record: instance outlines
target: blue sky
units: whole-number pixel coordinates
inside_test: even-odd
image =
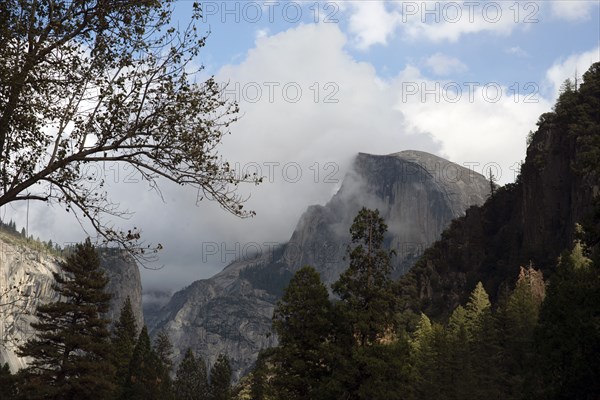
[[[401,2],[395,1],[341,1],[335,2],[295,1],[204,2],[203,29],[212,32],[200,60],[206,66],[204,72],[233,87],[233,97],[239,101],[243,116],[220,149],[224,157],[242,167],[257,166],[267,179],[258,187],[243,187],[240,192],[249,197],[248,206],[258,212],[251,221],[237,221],[221,213],[208,212],[215,207],[207,203],[187,214],[185,229],[192,238],[178,245],[182,275],[172,274],[182,281],[209,276],[233,259],[227,251],[249,243],[286,242],[307,205],[325,203],[337,189],[357,151],[384,154],[410,149],[429,151],[484,173],[490,167],[503,185],[514,180],[520,162],[525,159],[525,139],[540,114],[551,109],[561,83],[577,71],[580,76],[593,62],[600,60],[600,1]],[[198,251],[209,240],[226,250],[198,262]],[[191,2],[177,2],[175,17],[186,20]],[[302,90],[301,99],[286,98],[282,90],[287,86]],[[150,285],[170,275],[158,273],[147,278]],[[457,89],[463,91],[459,101],[455,101]],[[298,165],[302,176],[297,180]]]
[[[201,27],[212,32],[202,57],[208,72],[214,74],[224,65],[241,63],[249,49],[256,47],[256,38],[260,35],[271,36],[294,28],[301,24],[329,23],[337,25],[350,41],[344,48],[356,60],[371,63],[381,77],[390,78],[409,65],[423,66],[431,55],[440,53],[460,61],[466,68],[454,72],[452,78],[510,83],[520,81],[542,81],[547,67],[571,55],[585,52],[598,46],[600,18],[597,1],[500,1],[442,2],[376,1],[325,2],[305,1],[220,1],[204,2],[204,14]],[[176,16],[183,20],[188,16],[192,1],[180,1],[176,6]],[[430,26],[432,33],[409,33],[409,29],[416,28],[420,25]],[[439,32],[434,39],[435,26]]]
[[[207,200],[196,204],[197,193],[163,182],[163,200],[142,184],[118,183],[113,186],[113,199],[136,214],[128,221],[114,221],[119,226],[140,226],[147,242],[164,244],[158,271],[142,270],[143,285],[148,289],[178,289],[197,279],[207,278],[244,253],[244,248],[288,241],[299,218],[310,204],[325,204],[338,188],[356,153],[386,154],[412,149],[431,152],[484,174],[491,168],[502,184],[513,182],[520,162],[525,159],[525,142],[528,130],[535,130],[539,115],[551,110],[561,83],[567,78],[583,74],[592,63],[600,60],[600,1],[523,1],[411,2],[381,1],[295,2],[203,1],[205,15],[199,29],[212,32],[197,62],[206,66],[199,79],[214,75],[219,82],[229,82],[229,96],[239,101],[242,118],[233,125],[218,152],[239,170],[258,173],[266,179],[260,186],[242,186],[239,193],[248,199],[246,207],[258,213],[253,219],[238,220]],[[86,235],[68,215],[56,208],[39,207],[31,211],[31,233],[58,243],[81,241]],[[192,2],[180,1],[175,4],[175,20],[184,27],[189,19]],[[24,225],[24,209],[12,209],[20,227]],[[207,245],[219,248],[218,254],[206,254]],[[437,10],[437,14],[424,15],[424,9]],[[328,15],[335,21],[323,22]],[[298,9],[302,17],[295,21]]]

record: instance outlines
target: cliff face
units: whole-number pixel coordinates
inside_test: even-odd
[[[408,299],[415,299],[411,306],[416,310],[422,310],[434,317],[444,318],[460,303],[466,301],[468,295],[478,281],[482,281],[487,291],[493,299],[513,285],[521,266],[532,263],[547,276],[552,273],[558,257],[563,250],[570,249],[576,237],[575,224],[582,224],[595,235],[599,233],[600,215],[597,198],[600,191],[599,161],[600,147],[600,62],[584,75],[585,82],[578,90],[564,93],[559,99],[554,111],[540,116],[538,131],[533,135],[518,181],[499,189],[483,206],[469,208],[465,216],[454,221],[450,227],[401,280],[401,294]]]
[[[488,196],[489,184],[484,177],[467,169],[430,154],[414,151],[407,151],[385,156],[358,154],[353,170],[346,176],[338,193],[324,206],[310,206],[300,219],[289,241],[281,246],[258,254],[253,259],[234,262],[213,278],[196,282],[174,295],[170,302],[157,314],[152,327],[152,335],[164,329],[171,338],[176,348],[176,357],[180,357],[188,347],[200,354],[212,365],[220,353],[226,353],[231,359],[235,377],[239,378],[252,364],[260,350],[276,344],[276,339],[271,333],[271,319],[274,307],[293,273],[303,265],[310,264],[318,270],[327,286],[336,281],[347,266],[344,256],[350,240],[349,229],[355,216],[361,207],[377,208],[388,225],[387,246],[398,251],[394,261],[394,275],[398,277],[405,273],[428,246],[435,241],[453,219],[463,215],[466,208],[473,204],[482,204]]]
[[[17,356],[15,352],[18,346],[34,334],[30,324],[35,321],[35,310],[38,305],[57,300],[57,296],[52,287],[54,283],[53,272],[59,272],[59,264],[62,260],[49,252],[44,248],[36,248],[20,239],[4,233],[0,233],[0,364],[7,362],[13,372],[25,366],[26,360]],[[137,265],[135,261],[119,252],[106,250],[101,252],[101,263],[109,278],[107,289],[113,296],[107,318],[118,318],[123,302],[129,295],[139,327],[143,325],[143,318],[141,300],[141,282]]]

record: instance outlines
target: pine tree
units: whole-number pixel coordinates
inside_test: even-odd
[[[502,365],[506,379],[504,386],[507,391],[505,396],[514,399],[532,399],[536,391],[535,386],[535,346],[534,333],[538,323],[539,311],[544,297],[545,287],[541,272],[534,270],[531,266],[526,269],[521,267],[519,277],[514,290],[500,311],[503,327],[503,337],[505,357]]]
[[[197,359],[192,351],[188,348],[184,356],[177,369],[174,384],[174,388],[175,398],[179,400],[206,400],[208,396],[208,385],[206,365],[201,358]]]
[[[228,359],[224,354],[220,354],[217,359],[210,372],[209,393],[209,400],[231,400],[231,375],[232,373]]]
[[[276,348],[269,348],[260,352],[257,358],[257,360],[249,376],[249,386],[248,394],[252,400],[268,400],[277,398],[276,391],[272,384],[272,379],[268,379],[275,374],[272,361],[273,355],[278,349]]]
[[[416,350],[418,350],[427,344],[431,339],[432,333],[432,325],[430,319],[423,313],[421,313],[415,332],[413,334],[413,338],[411,341],[411,346]]]
[[[139,336],[134,350],[130,364],[128,378],[125,389],[123,399],[140,400],[144,399],[153,400],[161,400],[171,398],[171,394],[164,385],[163,378],[163,366],[158,356],[152,348],[146,325],[144,326]]]
[[[305,266],[297,271],[291,280],[275,310],[273,320],[273,326],[279,338],[279,346],[274,356],[277,367],[275,385],[281,392],[281,396],[290,399],[312,399],[321,391],[320,387],[331,370],[330,361],[327,354],[328,350],[327,341],[332,332],[331,313],[331,305],[327,289],[321,282],[319,274],[313,267]]]
[[[8,363],[5,363],[0,369],[0,398],[4,400],[8,400],[16,398],[16,378],[11,372]]]
[[[36,336],[25,343],[19,350],[19,356],[32,358],[25,372],[26,379],[20,389],[26,398],[63,399],[88,398],[103,399],[111,397],[114,387],[113,378],[114,369],[110,359],[108,320],[103,318],[103,314],[108,311],[110,295],[103,291],[108,281],[101,269],[98,255],[88,238],[83,244],[78,244],[73,252],[61,266],[62,274],[54,273],[55,283],[54,288],[60,296],[60,300],[49,304],[39,306],[36,311],[38,322],[30,324],[36,332]]]
[[[448,369],[451,376],[450,381],[454,382],[449,389],[451,390],[449,399],[461,400],[467,398],[471,395],[475,382],[475,378],[473,368],[473,358],[469,336],[467,332],[467,312],[465,308],[459,305],[450,316],[446,330],[449,338],[448,346],[450,347],[450,354],[448,362]]]
[[[348,247],[349,267],[331,287],[341,300],[336,307],[338,326],[336,336],[337,347],[339,351],[336,362],[345,366],[335,373],[337,386],[342,391],[336,396],[351,399],[358,399],[382,395],[373,391],[381,383],[378,375],[382,372],[376,354],[381,351],[380,345],[394,341],[396,301],[393,283],[390,277],[392,252],[383,249],[383,241],[387,227],[377,210],[362,208],[356,216],[350,229],[352,245]],[[347,333],[339,328],[347,328]]]
[[[471,392],[476,398],[489,398],[499,391],[502,379],[499,366],[500,362],[500,346],[497,322],[492,312],[489,297],[481,282],[478,282],[467,303],[465,317],[470,352],[469,356],[472,366],[475,380]]]
[[[415,374],[413,378],[413,387],[418,397],[422,397],[427,393],[431,394],[431,376],[433,371],[431,366],[437,364],[437,360],[433,351],[434,334],[432,325],[430,320],[425,314],[421,313],[416,329],[413,333],[411,341],[411,362],[415,370]]]
[[[166,331],[162,330],[157,336],[155,342],[154,350],[159,359],[166,369],[170,372],[173,367],[173,346]]]
[[[172,394],[172,385],[171,372],[173,368],[173,346],[166,331],[161,331],[157,336],[154,346],[154,353],[156,354],[158,361],[158,372],[160,381],[159,388],[160,392],[163,393],[163,399]]]
[[[136,322],[130,299],[128,295],[121,309],[119,319],[114,326],[112,335],[113,359],[116,371],[116,381],[119,387],[118,390],[122,392],[128,380],[129,368],[138,335]]]
[[[584,255],[584,246],[577,241],[572,251],[561,255],[556,271],[551,277],[546,296],[540,312],[539,328],[536,334],[537,351],[541,354],[539,367],[544,377],[543,386],[544,392],[541,397],[563,399],[600,399],[600,380],[597,375],[600,370],[600,304],[600,268]]]
[[[350,263],[348,268],[333,285],[333,290],[341,299],[348,319],[352,326],[353,334],[357,339],[359,346],[367,346],[373,344],[382,339],[393,329],[392,322],[394,318],[396,301],[390,276],[391,272],[391,257],[393,253],[382,249],[383,241],[387,226],[379,215],[378,210],[370,210],[362,208],[354,220],[350,230],[354,248],[348,248]]]
[[[465,310],[466,311],[465,316],[467,331],[471,339],[472,339],[480,333],[484,320],[491,314],[491,304],[488,295],[481,282],[478,282],[471,294]]]

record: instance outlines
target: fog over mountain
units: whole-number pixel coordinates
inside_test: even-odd
[[[276,338],[271,331],[271,319],[274,306],[294,272],[305,264],[315,266],[327,286],[331,285],[347,267],[346,249],[350,241],[349,228],[357,212],[363,207],[378,209],[388,225],[387,246],[398,253],[393,262],[395,279],[406,273],[423,251],[436,240],[453,219],[463,215],[468,206],[483,204],[489,193],[489,182],[485,177],[473,171],[428,153],[410,150],[383,156],[361,153],[356,156],[352,170],[346,175],[338,192],[324,206],[316,205],[310,206],[299,219],[291,237],[283,244],[254,242],[255,253],[248,252],[213,277],[196,281],[173,295],[172,299],[160,310],[153,309],[145,316],[154,336],[163,330],[167,332],[175,345],[175,356],[179,359],[189,346],[212,365],[222,352],[230,357],[236,378],[240,378],[254,362],[259,351],[275,344]]]

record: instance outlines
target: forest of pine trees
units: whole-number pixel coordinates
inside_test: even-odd
[[[124,301],[118,321],[103,319],[111,296],[103,291],[108,281],[100,267],[98,253],[89,240],[76,246],[55,276],[55,290],[61,295],[58,301],[37,308],[37,322],[31,325],[37,334],[20,346],[20,355],[30,357],[30,365],[13,375],[6,364],[0,370],[0,391],[2,399],[130,399],[251,400],[388,399],[597,399],[600,394],[600,339],[600,293],[599,254],[590,250],[585,240],[579,240],[558,259],[556,270],[547,283],[535,266],[522,267],[512,290],[492,304],[482,283],[475,284],[467,303],[457,306],[446,321],[432,321],[424,314],[417,315],[405,310],[395,294],[396,284],[390,278],[392,253],[383,249],[383,240],[387,227],[377,211],[362,208],[351,227],[352,243],[348,250],[349,266],[332,288],[337,297],[333,300],[315,268],[306,265],[295,273],[274,312],[273,327],[279,338],[279,345],[260,354],[252,371],[233,389],[231,383],[232,371],[226,356],[221,354],[210,369],[201,357],[188,348],[178,365],[174,365],[172,344],[165,333],[159,333],[152,343],[145,326],[138,329],[130,300]]]
[[[21,345],[19,355],[29,357],[29,365],[13,375],[7,365],[0,367],[0,398],[5,399],[86,399],[301,400],[418,400],[422,399],[451,400],[600,399],[600,200],[593,216],[576,228],[577,240],[558,259],[548,280],[532,265],[522,267],[511,288],[492,302],[482,282],[475,284],[466,303],[457,306],[445,320],[433,320],[407,306],[411,300],[398,295],[399,285],[390,279],[392,253],[383,247],[387,227],[377,210],[361,209],[350,229],[352,241],[348,249],[349,267],[332,286],[333,299],[314,268],[306,266],[295,272],[275,309],[272,326],[279,339],[278,346],[260,353],[252,371],[233,389],[228,358],[222,353],[211,368],[189,348],[179,363],[174,366],[173,347],[166,333],[160,333],[152,343],[146,327],[137,327],[130,300],[124,303],[118,321],[104,319],[110,297],[104,290],[108,280],[100,268],[98,253],[88,240],[70,250],[60,274],[55,274],[55,290],[60,294],[59,301],[38,307],[33,337]],[[569,129],[578,136],[582,159],[571,168],[586,172],[600,171],[600,63],[595,63],[583,77],[587,84],[579,89],[566,84],[553,113],[542,114],[540,123],[561,119],[573,122]],[[0,230],[18,235],[15,222],[0,223]],[[269,286],[264,271],[249,271],[249,275]]]
[[[571,250],[561,256],[554,275],[546,282],[535,266],[522,267],[513,289],[492,304],[481,282],[474,287],[466,304],[458,306],[446,321],[432,321],[424,314],[410,316],[394,298],[394,284],[389,279],[390,254],[381,248],[386,226],[376,211],[362,209],[351,227],[353,247],[348,250],[350,267],[332,287],[339,299],[331,300],[315,269],[307,265],[296,272],[275,310],[273,326],[280,339],[279,346],[262,353],[250,375],[243,379],[236,394],[237,399],[267,400],[351,399],[377,400],[402,399],[577,399],[594,400],[600,398],[600,291],[599,256],[591,252],[582,241],[577,241]]]
[[[182,361],[175,370],[173,363],[173,346],[165,332],[159,333],[153,344],[145,326],[139,330],[129,298],[124,302],[118,320],[113,323],[103,317],[108,310],[110,295],[104,291],[108,280],[100,266],[100,260],[97,251],[89,240],[76,246],[61,266],[61,273],[54,275],[55,281],[54,289],[60,296],[59,301],[39,306],[36,312],[37,322],[32,324],[35,335],[19,347],[19,355],[30,358],[29,366],[12,375],[7,364],[0,367],[0,399],[73,399],[98,399],[102,400],[139,399],[155,399],[231,400],[231,370],[227,356],[221,355],[209,372],[203,359],[188,349]]]

